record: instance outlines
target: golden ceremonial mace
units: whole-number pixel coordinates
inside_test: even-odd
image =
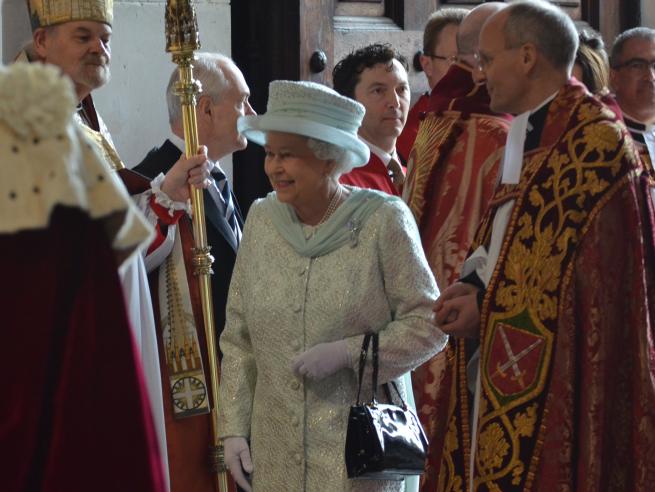
[[[211,420],[212,442],[209,459],[211,471],[216,473],[216,484],[218,492],[229,492],[228,481],[224,460],[223,448],[218,439],[217,419],[219,386],[218,356],[216,348],[210,278],[213,260],[207,241],[203,195],[202,191],[190,185],[190,192],[193,215],[192,219],[195,244],[193,251],[194,274],[198,277],[200,290],[203,316],[207,345],[211,386],[213,397],[211,403]],[[201,90],[200,84],[193,79],[193,68],[194,52],[200,48],[196,14],[190,0],[167,0],[165,20],[166,42],[166,51],[172,54],[173,62],[178,65],[179,77],[175,87],[176,94],[180,97],[183,116],[185,151],[187,157],[195,156],[199,147],[196,112],[196,96]]]

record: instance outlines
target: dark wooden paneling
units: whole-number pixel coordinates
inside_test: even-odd
[[[334,0],[300,0],[299,5],[299,18],[304,20],[299,22],[300,38],[300,78],[331,85],[331,68],[333,64],[334,43],[333,34],[333,16],[325,14],[334,12]],[[322,73],[312,73],[309,64],[311,56],[316,51],[323,51],[328,59],[328,66]]]
[[[268,85],[272,80],[283,79],[298,80],[300,76],[299,57],[300,41],[298,0],[250,0],[232,2],[231,11],[231,24],[232,56],[236,64],[240,67],[251,90],[251,104],[258,113],[265,113],[268,97]],[[268,180],[263,171],[264,154],[262,148],[251,143],[247,149],[233,154],[235,191],[243,212],[247,213],[251,203],[271,190]]]
[[[396,25],[404,29],[414,29],[408,26],[414,21],[412,12],[406,12],[405,8],[405,4],[413,4],[411,0],[406,1],[404,0],[385,0],[385,10],[384,12],[385,16],[393,20]]]
[[[621,17],[622,25],[621,24],[622,30],[640,26],[642,24],[641,7],[642,4],[652,4],[654,0],[624,0],[622,3],[622,19]]]
[[[437,9],[437,0],[423,0],[419,1],[413,0],[404,0],[395,2],[398,4],[403,4],[395,7],[402,10],[404,16],[402,25],[398,24],[406,30],[411,31],[423,31],[426,22],[431,13]],[[388,16],[394,19],[389,14]]]
[[[582,19],[601,32],[606,44],[609,48],[618,34],[623,31],[630,28],[639,26],[641,23],[641,14],[642,2],[644,5],[653,0],[583,0],[581,5]]]

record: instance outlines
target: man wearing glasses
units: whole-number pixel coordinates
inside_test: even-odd
[[[655,155],[655,30],[644,27],[638,27],[624,32],[617,37],[613,45],[610,58],[611,70],[611,85],[624,117],[625,122],[633,137],[651,175],[653,175],[653,162]]]
[[[512,491],[595,490],[652,491],[655,454],[646,450],[655,449],[655,395],[653,350],[655,263],[649,249],[646,201],[639,174],[641,166],[628,134],[618,117],[570,76],[579,39],[573,21],[560,9],[547,1],[517,1],[490,17],[481,31],[478,51],[482,77],[486,80],[493,110],[515,114],[506,144],[500,182],[483,218],[462,271],[462,280],[443,291],[435,306],[435,323],[454,339],[456,368],[453,374],[451,408],[441,474],[443,482],[437,490],[493,490]],[[479,363],[472,357],[479,347]]]
[[[460,269],[473,236],[495,185],[498,168],[506,138],[509,116],[493,112],[489,106],[489,97],[484,82],[478,83],[479,74],[474,53],[477,47],[479,34],[483,24],[492,14],[506,6],[500,2],[488,2],[470,11],[458,28],[456,60],[431,93],[427,110],[420,127],[408,171],[403,197],[415,215],[427,257],[440,289],[444,289],[458,278]]]
[[[398,152],[404,160],[408,161],[410,152],[417,134],[420,121],[420,115],[428,110],[429,93],[446,73],[457,53],[456,38],[457,28],[468,11],[461,8],[443,8],[433,13],[429,18],[424,30],[423,39],[423,50],[419,59],[421,67],[426,76],[430,90],[421,96],[412,107],[409,112],[405,126],[397,141],[396,147]]]

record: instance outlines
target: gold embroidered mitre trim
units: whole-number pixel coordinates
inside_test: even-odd
[[[32,30],[57,24],[74,21],[95,21],[104,23],[111,25],[113,21],[113,0],[27,0]]]

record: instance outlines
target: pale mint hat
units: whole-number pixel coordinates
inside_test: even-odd
[[[238,131],[248,139],[260,145],[264,145],[267,131],[276,131],[306,136],[330,143],[346,150],[348,154],[348,162],[344,163],[344,173],[368,163],[370,154],[369,147],[358,138],[357,133],[365,113],[364,106],[349,98],[342,96],[335,91],[321,84],[304,81],[280,81],[272,81],[269,86],[269,96],[266,113],[262,115],[249,115],[240,117],[238,121]]]

